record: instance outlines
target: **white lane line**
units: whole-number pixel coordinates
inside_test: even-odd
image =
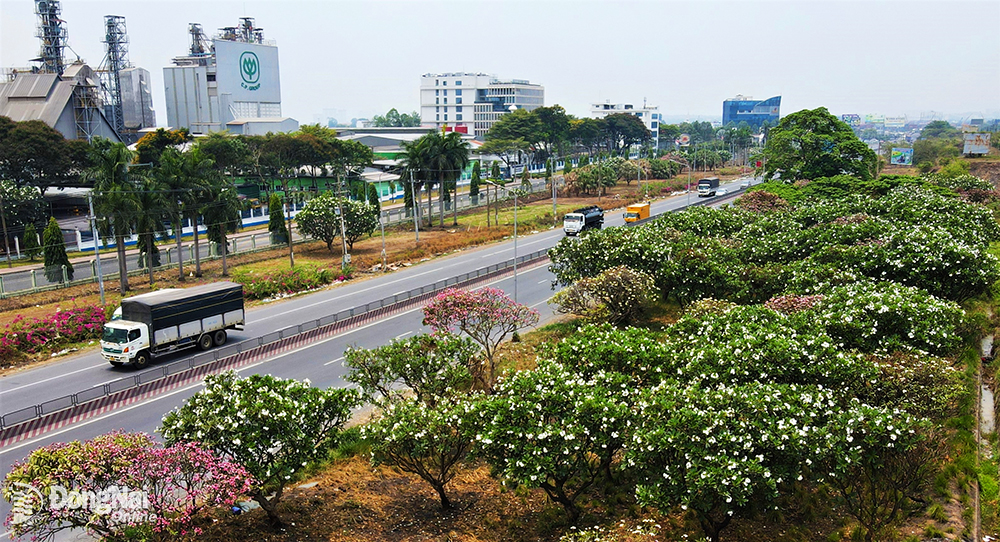
[[[548,283],[552,282],[550,280],[546,279],[545,280],[539,281],[538,284]]]
[[[397,340],[401,339],[415,332],[411,331],[408,331],[408,332],[402,334],[395,337]]]
[[[342,356],[338,358],[325,363],[324,362],[324,366],[327,366],[336,362],[344,360],[344,357]]]
[[[45,379],[33,382],[20,386],[6,390],[0,391],[0,395],[32,386],[40,384],[75,374],[81,372],[104,366],[105,362],[87,367]]]

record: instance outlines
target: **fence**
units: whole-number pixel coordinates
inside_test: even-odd
[[[513,269],[515,259],[506,261],[361,305],[313,320],[197,355],[75,393],[16,410],[0,416],[0,432],[10,428],[104,399],[125,391],[138,388],[171,378],[175,381],[177,376],[213,364],[219,369],[227,367],[227,360],[247,360],[246,353],[266,355],[281,347],[282,342],[291,343],[295,338],[307,335],[309,339],[316,340],[324,335],[338,331],[371,315],[385,315],[420,302],[447,288],[468,286],[482,280],[495,277]],[[518,266],[547,260],[547,250],[541,250],[516,258]],[[0,434],[0,442],[6,441],[7,435]]]

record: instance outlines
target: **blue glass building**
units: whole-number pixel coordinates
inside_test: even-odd
[[[754,128],[758,128],[766,121],[772,126],[777,125],[780,115],[780,108],[781,96],[772,97],[765,100],[753,100],[752,97],[738,95],[734,98],[724,101],[723,106],[723,126],[727,126],[730,122],[737,124],[744,122]]]

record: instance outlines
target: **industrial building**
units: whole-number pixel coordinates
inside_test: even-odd
[[[420,94],[420,112],[422,125],[438,129],[446,128],[482,138],[497,120],[506,114],[518,109],[530,111],[544,105],[544,87],[525,80],[512,79],[504,81],[486,73],[446,73],[436,74],[429,73],[421,75]]]
[[[642,108],[636,108],[631,104],[620,103],[614,104],[608,100],[603,103],[595,103],[591,104],[591,118],[600,119],[613,114],[629,114],[638,117],[652,134],[653,144],[654,149],[659,147],[658,129],[661,119],[658,106],[652,106],[648,105],[644,102]]]
[[[128,61],[128,42],[124,16],[105,15],[105,56],[97,70],[80,61],[66,63],[63,50],[68,46],[66,22],[61,17],[61,3],[57,0],[35,0],[34,5],[39,22],[36,36],[41,43],[37,67],[4,69],[0,80],[0,114],[16,121],[41,120],[61,133],[68,139],[83,139],[88,141],[97,135],[116,141],[135,141],[139,130],[155,126],[148,71],[132,66]]]
[[[745,122],[753,128],[759,128],[765,123],[771,126],[776,125],[780,118],[780,108],[781,96],[772,97],[765,100],[755,100],[749,96],[739,95],[723,102],[723,127],[731,123],[738,124]]]
[[[281,116],[281,103],[278,50],[274,42],[263,38],[263,29],[255,27],[253,18],[241,17],[239,26],[222,28],[219,34],[212,39],[207,38],[200,24],[193,23],[189,27],[191,42],[188,54],[172,59],[173,65],[163,68],[168,125],[173,129],[186,128],[193,134],[205,134],[215,131],[229,130],[236,134],[252,135],[257,133],[294,131],[298,129],[298,122]]]

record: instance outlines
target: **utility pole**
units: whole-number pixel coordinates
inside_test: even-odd
[[[344,192],[343,179],[338,172],[338,185],[340,190],[340,196],[338,199],[338,212],[340,219],[342,242],[342,264],[341,271],[345,270],[350,260],[350,257],[347,251],[346,232],[344,215],[342,203],[344,198]]]
[[[288,243],[290,262],[290,268],[294,269],[294,255],[293,250],[292,227],[291,206],[287,180],[284,186],[285,205],[287,222]]]
[[[415,235],[415,241],[419,243],[419,206],[417,194],[415,192],[415,188],[412,168],[410,172],[411,200],[413,208]]]
[[[0,222],[2,225],[4,239],[6,259],[8,268],[12,267],[10,255],[10,251],[8,235],[3,206],[3,198],[1,193],[0,196]]]
[[[93,195],[91,192],[88,196],[90,215],[90,220],[92,228],[92,234],[94,242],[96,267],[96,271],[99,288],[100,298],[102,306],[105,304],[105,295],[103,281],[103,270],[101,266],[100,255],[100,243],[96,227],[96,218],[93,205]],[[180,253],[178,257],[182,257]]]

